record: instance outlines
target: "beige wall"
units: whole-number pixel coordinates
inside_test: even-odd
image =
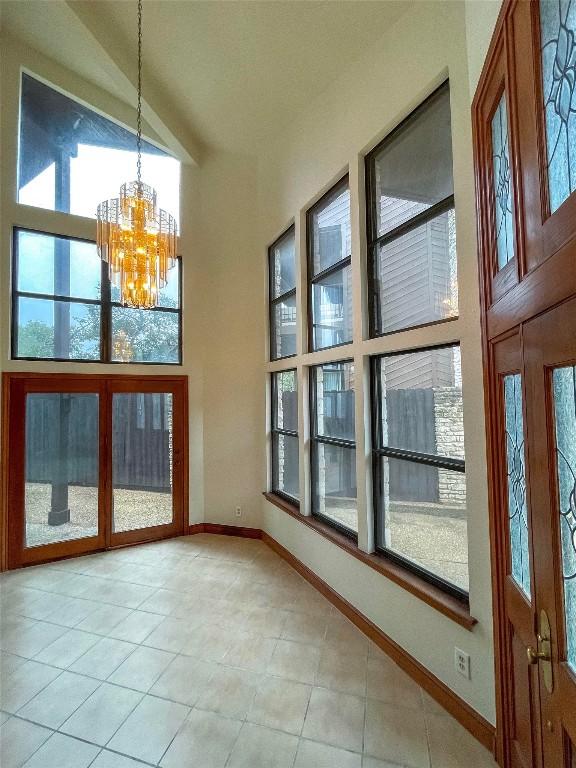
[[[470,92],[473,97],[480,76],[493,31],[502,5],[502,0],[465,0],[466,37],[467,41],[468,61]]]

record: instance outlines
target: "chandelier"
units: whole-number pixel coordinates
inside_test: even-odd
[[[137,180],[121,185],[119,197],[99,203],[97,210],[97,247],[100,258],[108,263],[110,280],[120,291],[120,300],[123,305],[140,308],[151,308],[157,306],[159,290],[166,285],[168,270],[176,265],[178,244],[177,225],[175,218],[165,211],[157,208],[156,191],[141,180],[142,112],[141,108],[142,84],[142,0],[138,0],[138,88],[137,111]]]

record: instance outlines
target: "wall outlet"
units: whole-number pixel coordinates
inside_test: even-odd
[[[460,674],[467,679],[471,679],[471,672],[470,655],[467,653],[456,647],[455,648],[454,659],[454,663],[456,671]]]
[[[236,506],[235,511],[236,518],[237,517],[241,517],[242,515],[242,510],[241,506]]]

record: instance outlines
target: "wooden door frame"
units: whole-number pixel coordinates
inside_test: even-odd
[[[89,373],[48,373],[19,371],[2,373],[2,420],[1,443],[2,458],[0,483],[1,487],[0,522],[0,572],[9,569],[12,556],[8,515],[10,499],[10,470],[7,458],[10,454],[11,446],[10,426],[13,407],[11,401],[13,383],[27,379],[47,382],[47,386],[55,391],[65,382],[93,383],[95,391],[107,393],[106,387],[107,381],[119,385],[124,383],[128,391],[134,391],[135,384],[148,389],[156,382],[166,387],[171,383],[182,388],[182,446],[181,469],[182,476],[181,501],[181,513],[175,518],[176,532],[163,533],[155,528],[148,531],[151,535],[145,538],[127,536],[117,547],[129,545],[132,538],[140,541],[171,537],[184,534],[188,528],[189,470],[188,391],[188,377],[184,375],[149,375]],[[105,470],[105,480],[108,492],[111,479],[108,466]],[[95,551],[111,548],[109,541],[104,541]],[[39,560],[38,563],[59,559],[59,555]],[[99,451],[102,458],[103,445],[101,439]],[[106,508],[99,513],[107,513]],[[73,556],[73,554],[64,554],[63,556]]]

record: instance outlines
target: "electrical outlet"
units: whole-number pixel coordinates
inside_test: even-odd
[[[242,515],[242,510],[241,506],[236,506],[235,511],[236,518],[237,517],[241,517]]]
[[[454,663],[456,671],[460,674],[467,679],[471,679],[471,674],[470,655],[467,653],[456,647],[455,648],[454,659]]]

